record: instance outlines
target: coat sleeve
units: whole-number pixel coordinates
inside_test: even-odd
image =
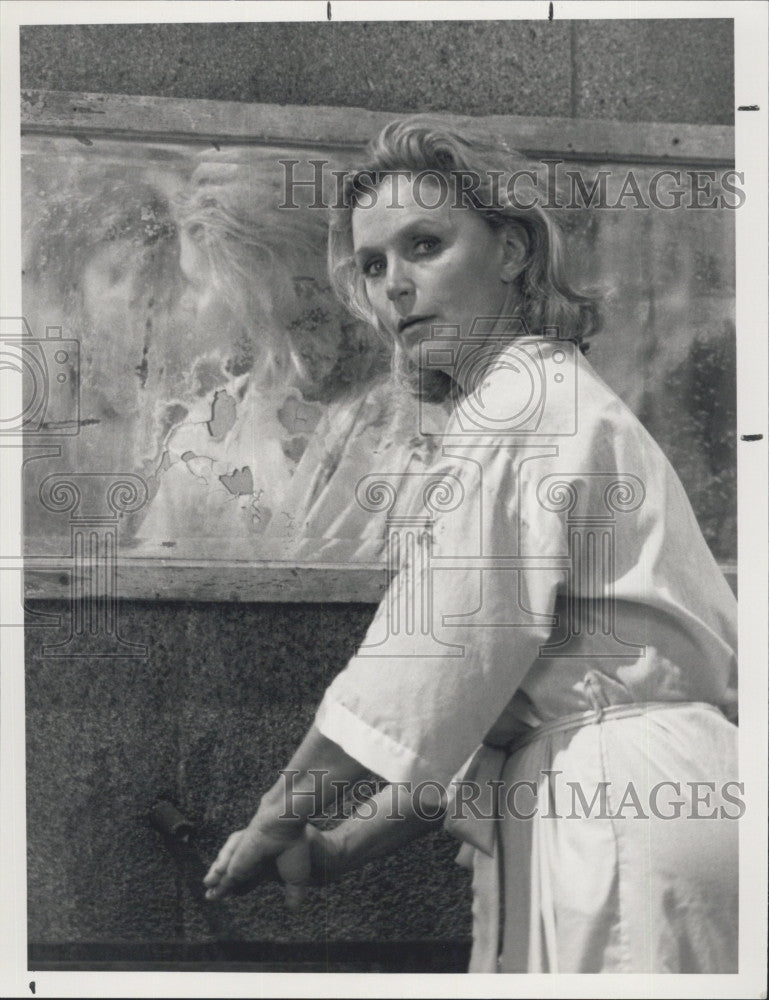
[[[316,716],[318,729],[373,772],[390,781],[435,781],[445,785],[494,724],[549,637],[557,593],[566,580],[562,519],[544,508],[536,491],[547,471],[548,448],[539,448],[539,455],[502,446],[454,449],[424,482],[436,507],[445,504],[429,530],[429,556],[414,542],[418,529],[409,537],[409,524],[392,519],[403,551],[409,551],[377,612],[361,648],[327,690]],[[498,557],[508,560],[500,567]]]

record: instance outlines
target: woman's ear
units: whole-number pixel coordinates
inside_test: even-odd
[[[500,230],[500,237],[502,241],[502,255],[501,277],[503,282],[512,283],[524,269],[528,253],[528,240],[525,232],[522,227],[515,225],[507,225]]]

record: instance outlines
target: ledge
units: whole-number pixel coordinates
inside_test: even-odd
[[[256,602],[378,603],[386,589],[387,573],[384,566],[373,564],[354,565],[265,562],[258,563],[205,560],[121,559],[116,567],[116,594],[121,599],[144,600],[184,600],[243,603]],[[25,599],[69,599],[73,594],[104,595],[104,587],[90,588],[90,575],[76,573],[69,562],[52,559],[26,560],[24,575]]]
[[[120,599],[137,600],[196,601],[245,603],[264,602],[307,603],[379,603],[387,585],[387,570],[383,564],[258,562],[219,560],[173,560],[138,558],[120,558],[116,570],[116,594]],[[95,597],[104,595],[104,587],[90,588],[89,574],[77,574],[67,559],[38,557],[25,560],[24,577],[25,600],[70,599],[74,593]],[[719,565],[732,590],[737,594],[737,566],[731,563]]]
[[[25,134],[70,135],[85,142],[97,138],[185,143],[253,145],[332,150],[360,148],[400,111],[376,112],[360,108],[258,104],[239,102],[33,90],[21,91],[21,133]],[[530,157],[553,156],[584,162],[658,163],[667,165],[731,167],[734,162],[734,128],[730,126],[633,122],[523,116],[489,116],[482,118],[440,114],[445,121],[483,123],[511,140],[512,144]]]

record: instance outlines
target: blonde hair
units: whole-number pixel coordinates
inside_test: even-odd
[[[389,123],[367,147],[364,163],[350,170],[343,179],[342,196],[330,212],[328,258],[330,279],[335,292],[350,311],[376,327],[376,321],[366,295],[362,275],[353,258],[352,213],[364,191],[368,194],[386,175],[403,171],[441,175],[454,184],[454,194],[462,197],[464,206],[477,210],[493,228],[510,225],[521,227],[529,245],[526,262],[517,282],[519,297],[518,315],[531,335],[550,333],[575,342],[586,352],[588,339],[600,328],[596,298],[574,288],[566,275],[561,231],[554,219],[537,203],[525,208],[511,200],[508,181],[518,171],[536,168],[499,138],[472,127],[456,127],[431,116],[415,115]],[[404,360],[395,347],[395,367],[403,368]],[[463,176],[473,180],[470,191],[463,185]]]

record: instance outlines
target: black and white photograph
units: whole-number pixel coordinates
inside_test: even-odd
[[[370,996],[767,997],[767,9],[760,3],[184,3],[5,2],[3,20],[0,372],[2,735],[3,996]]]

